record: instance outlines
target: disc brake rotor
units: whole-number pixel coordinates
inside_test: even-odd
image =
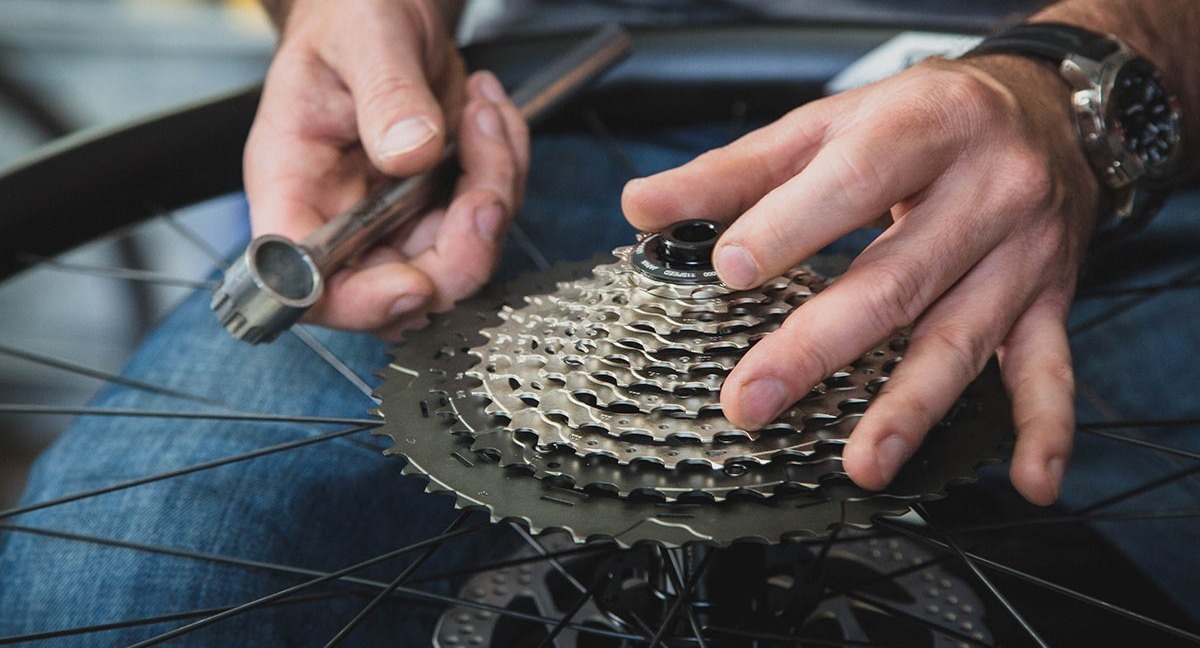
[[[819,547],[790,545],[718,552],[687,602],[702,628],[735,619],[735,626],[754,632],[754,646],[833,645],[915,645],[949,648],[992,643],[984,601],[966,579],[946,568],[933,552],[912,540],[901,538],[842,538],[818,560]],[[657,551],[583,552],[571,554],[572,542],[561,534],[539,537],[539,547],[523,547],[505,561],[508,565],[477,573],[458,591],[463,604],[452,606],[441,615],[433,637],[435,647],[531,648],[542,645],[546,627],[532,623],[523,626],[482,605],[556,620],[570,613],[573,623],[560,631],[553,644],[556,648],[635,645],[586,633],[582,628],[638,636],[643,624],[657,629],[678,594],[664,574],[663,555]],[[676,631],[666,633],[663,645],[693,645],[693,631],[679,614]],[[611,584],[577,608],[585,583],[593,583],[598,575],[607,575]],[[897,625],[898,615],[918,619],[916,623]],[[696,557],[678,553],[670,559],[683,562]],[[538,558],[564,554],[554,560]]]

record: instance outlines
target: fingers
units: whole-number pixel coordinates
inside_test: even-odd
[[[413,257],[412,265],[429,276],[436,288],[434,301],[429,305],[432,310],[446,310],[456,301],[472,293],[486,282],[497,261],[512,216],[518,203],[527,169],[528,153],[528,131],[517,109],[505,95],[496,93],[498,85],[490,74],[482,73],[472,78],[467,93],[472,97],[464,111],[461,132],[461,162],[463,173],[458,184],[456,197],[447,210],[435,232],[427,232],[433,236],[432,246]],[[499,97],[500,102],[493,102],[492,97]]]
[[[336,328],[352,330],[375,330],[388,327],[394,322],[424,309],[434,296],[435,289],[429,277],[411,266],[401,254],[389,248],[379,247],[366,256],[355,268],[347,268],[327,279],[325,292],[322,298],[306,315],[307,320]]]
[[[482,90],[489,75],[484,73],[473,78],[468,87],[469,102],[464,111],[460,131],[460,160],[463,171],[453,202],[445,209],[428,214],[407,237],[392,247],[378,246],[360,263],[335,274],[320,305],[310,313],[312,320],[340,328],[371,331],[393,340],[401,338],[403,331],[422,325],[424,312],[448,309],[457,300],[475,291],[486,281],[497,260],[525,169],[516,150],[528,147],[528,135],[523,126],[516,134],[508,131],[512,115],[519,117],[515,106],[504,96],[500,104],[493,103]]]
[[[948,184],[874,242],[843,276],[788,317],[783,326],[750,349],[724,383],[722,405],[727,417],[744,429],[759,429],[823,378],[859,357],[864,351],[912,322],[996,245],[1001,235],[993,220],[979,214],[963,214],[959,221],[929,217],[963,202],[971,188]],[[938,242],[956,240],[953,247]],[[940,249],[938,254],[930,254],[930,248]]]
[[[1051,299],[1036,303],[1017,322],[1007,340],[1001,355],[1002,374],[1011,397],[1017,436],[1010,473],[1013,485],[1029,502],[1048,506],[1057,499],[1073,443],[1075,423],[1074,416],[1074,382],[1068,341],[1064,326],[1065,308]]]
[[[736,289],[747,289],[783,272],[844,234],[873,222],[880,214],[926,186],[945,171],[950,162],[946,147],[935,146],[890,147],[884,143],[894,139],[886,131],[843,140],[822,150],[804,172],[772,191],[729,227],[714,250],[714,265],[724,284]]]
[[[1024,309],[1028,298],[1024,283],[1034,279],[1009,270],[1020,255],[1007,250],[989,256],[932,306],[912,331],[910,343],[904,357],[856,427],[843,453],[844,466],[848,475],[860,486],[874,490],[885,487],[917,448],[927,433],[947,412],[1004,339],[1018,313]]]
[[[508,142],[516,164],[516,175],[514,179],[517,192],[515,202],[509,206],[514,214],[522,202],[531,157],[529,127],[518,107],[513,104],[500,82],[492,73],[484,71],[473,75],[468,83],[469,91],[481,96],[500,108],[500,112]]]
[[[463,172],[452,205],[424,215],[413,229],[330,278],[322,302],[310,312],[310,320],[342,328],[377,331],[395,337],[404,327],[418,323],[429,308],[443,309],[480,286],[493,268],[509,219],[519,204],[529,158],[528,132],[523,119],[493,76],[481,73],[467,83],[461,61],[428,2],[311,2],[296,6],[272,66],[246,152],[246,185],[256,234],[273,232],[299,241],[330,218],[354,205],[383,175],[406,176],[426,170],[439,160],[449,131],[461,129],[459,154]]]
[[[757,130],[724,147],[707,152],[685,165],[645,178],[635,179],[625,186],[622,197],[622,209],[631,224],[644,231],[657,231],[678,220],[702,218],[728,223],[748,209],[772,189],[793,176],[806,166],[824,139],[831,108],[842,100],[835,98],[801,106],[778,121]]]
[[[960,150],[946,141],[958,132],[925,128],[927,135],[899,148],[895,142],[918,129],[927,116],[920,113],[901,113],[909,116],[875,121],[850,133],[824,142],[826,123],[822,121],[824,110],[800,110],[775,124],[679,168],[627,185],[622,204],[631,223],[644,229],[660,229],[668,223],[687,218],[708,218],[731,223],[714,251],[714,263],[723,282],[735,289],[747,289],[776,276],[847,232],[874,222],[884,211],[922,189],[944,173]]]
[[[736,289],[747,289],[783,272],[849,231],[871,223],[894,206],[917,195],[945,173],[970,148],[987,139],[996,122],[1004,120],[1010,109],[1001,90],[974,74],[937,69],[932,64],[862,90],[816,102],[791,113],[781,121],[687,165],[628,185],[622,203],[633,225],[652,230],[684,218],[710,218],[731,224],[714,251],[714,263],[723,282]]]
[[[348,154],[342,149],[355,138],[353,101],[324,65],[310,59],[275,64],[268,75],[258,113],[248,138],[244,156],[245,183],[255,234],[276,233],[298,240],[323,223],[329,215],[339,212],[363,194],[369,177],[369,162],[361,155]]]

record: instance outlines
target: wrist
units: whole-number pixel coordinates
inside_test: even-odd
[[[1177,180],[1183,157],[1180,108],[1158,68],[1112,36],[1067,23],[1039,22],[1013,26],[988,38],[967,54],[967,58],[998,54],[1030,59],[1030,63],[1052,65],[1069,94],[1060,103],[1070,109],[1076,144],[1083,153],[1101,188],[1104,231],[1120,232],[1135,229],[1152,217],[1169,187]]]
[[[1028,141],[1036,142],[1045,150],[1047,159],[1072,195],[1071,200],[1074,205],[1089,214],[1095,214],[1108,199],[1106,188],[1096,178],[1081,144],[1071,107],[1071,91],[1055,66],[1047,62],[1017,55],[997,53],[963,58],[960,62],[984,75],[1003,88],[1015,103],[1026,129]]]

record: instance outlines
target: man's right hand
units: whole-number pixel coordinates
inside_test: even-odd
[[[356,202],[388,176],[405,177],[429,169],[438,161],[449,137],[458,135],[462,173],[450,206],[426,213],[404,238],[386,241],[328,280],[324,297],[308,314],[307,320],[332,327],[370,331],[395,340],[404,330],[421,325],[427,312],[446,309],[478,289],[488,278],[498,258],[509,220],[519,205],[529,158],[527,126],[495,77],[486,72],[468,76],[439,12],[426,0],[297,0],[277,22],[282,26],[280,44],[266,80],[262,100],[245,150],[245,181],[255,235],[277,233],[297,241]]]

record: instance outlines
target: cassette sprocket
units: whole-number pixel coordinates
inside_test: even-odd
[[[412,335],[409,345],[393,351],[394,361],[382,370],[384,383],[377,391],[384,423],[380,430],[395,442],[388,452],[406,458],[404,471],[427,481],[429,491],[452,495],[459,506],[486,508],[495,520],[516,519],[537,532],[561,528],[578,540],[608,538],[627,546],[647,541],[672,546],[700,541],[719,545],[748,540],[778,542],[793,537],[820,535],[840,526],[866,527],[874,515],[903,513],[913,501],[942,496],[947,485],[972,479],[978,465],[998,460],[1011,439],[1009,408],[993,362],[970,387],[885,492],[869,492],[852,485],[842,470],[839,452],[855,423],[906,348],[901,334],[823,382],[772,425],[754,432],[736,429],[719,412],[719,385],[731,365],[759,337],[777,328],[788,312],[777,304],[798,305],[825,285],[825,279],[802,267],[756,290],[740,293],[712,283],[669,284],[634,266],[653,240],[650,236],[613,258],[563,265],[486,290]],[[721,314],[734,313],[729,327],[708,330],[682,325],[674,330],[666,322],[696,318],[721,321]],[[619,304],[635,305],[640,314],[621,315]]]

